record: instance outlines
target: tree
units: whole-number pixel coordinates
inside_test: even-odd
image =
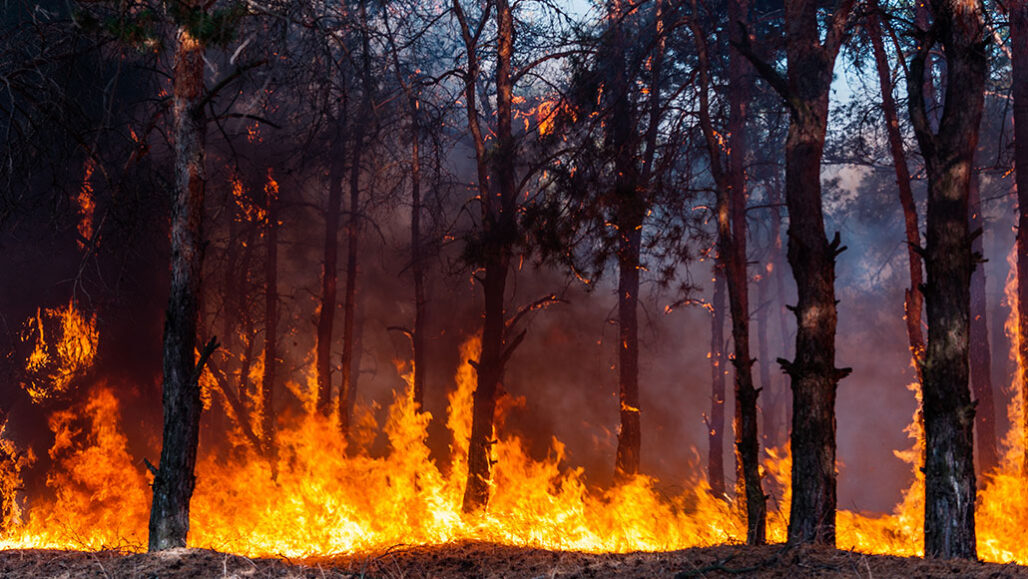
[[[720,264],[714,264],[714,290],[711,305],[711,351],[710,355],[712,379],[711,407],[709,417],[706,421],[708,432],[708,481],[714,496],[724,497],[726,492],[724,469],[723,446],[725,422],[726,363],[724,331],[725,307],[725,278]]]
[[[728,69],[729,80],[728,91],[729,106],[727,155],[723,154],[722,146],[712,122],[709,100],[709,57],[704,33],[695,17],[692,22],[699,63],[699,120],[706,143],[716,191],[716,214],[718,234],[718,267],[727,279],[734,349],[733,364],[735,368],[735,436],[738,470],[737,483],[745,500],[747,519],[747,544],[764,544],[766,532],[766,498],[763,492],[759,470],[759,442],[757,430],[757,392],[754,386],[752,372],[753,360],[750,355],[747,257],[746,192],[745,158],[748,151],[748,138],[745,120],[750,98],[752,78],[744,57],[736,50],[730,50]],[[732,0],[728,6],[729,31],[736,46],[740,46],[739,32],[748,24],[748,0]]]
[[[877,1],[871,0],[866,18],[865,27],[872,45],[882,98],[881,105],[896,177],[898,195],[903,210],[909,268],[910,286],[905,292],[904,310],[909,345],[919,384],[923,382],[922,371],[925,352],[925,344],[922,329],[922,313],[924,305],[924,298],[921,288],[923,283],[922,260],[918,250],[921,246],[918,216],[912,190],[910,176],[893,92],[892,75],[883,41]]]
[[[968,357],[970,318],[970,284],[974,265],[969,228],[969,193],[980,120],[982,116],[987,65],[981,2],[934,0],[929,4],[934,20],[929,28],[918,28],[918,46],[910,61],[908,85],[910,117],[924,161],[928,180],[927,244],[924,250],[927,280],[925,293],[928,323],[928,342],[924,370],[923,409],[925,428],[925,554],[931,557],[976,559],[974,516],[976,485],[973,457],[974,406],[970,399]],[[946,75],[944,108],[936,132],[929,121],[924,90],[929,52],[940,44],[945,54]]]
[[[279,186],[269,169],[264,189],[265,195],[265,218],[263,235],[266,248],[265,259],[265,301],[264,370],[261,383],[261,418],[262,450],[270,460],[274,471],[276,463],[275,418],[275,396],[279,356],[278,349],[278,319],[279,315],[278,268],[279,194]]]
[[[482,215],[479,253],[483,271],[478,278],[483,288],[484,308],[481,356],[476,364],[477,382],[473,398],[473,416],[468,458],[468,477],[463,500],[463,512],[474,512],[483,509],[488,502],[492,463],[491,448],[494,438],[493,428],[497,392],[506,362],[516,343],[508,344],[505,329],[504,299],[509,266],[517,231],[515,215],[516,193],[514,178],[514,146],[511,123],[513,88],[511,73],[511,61],[513,53],[513,17],[510,5],[506,0],[497,0],[487,3],[476,25],[466,16],[459,0],[453,0],[453,6],[465,46],[464,95],[468,123],[475,150],[479,196],[481,201]],[[497,46],[495,81],[497,126],[495,150],[487,154],[485,139],[480,126],[477,94],[480,71],[479,43],[492,9],[496,10]],[[490,173],[496,177],[491,182]]]
[[[970,291],[970,328],[969,359],[971,384],[975,401],[975,433],[978,469],[979,474],[989,473],[999,466],[996,429],[994,393],[992,381],[992,356],[988,331],[988,315],[984,261],[973,270]],[[977,173],[972,177],[969,196],[970,228],[972,238],[972,254],[979,257],[983,254],[983,235],[977,233],[983,230],[982,202]]]
[[[359,4],[361,55],[359,74],[361,81],[361,96],[359,112],[351,154],[349,189],[349,212],[346,229],[347,246],[346,283],[344,293],[343,349],[341,363],[342,382],[338,404],[338,412],[340,427],[344,437],[349,433],[352,401],[356,393],[354,365],[355,326],[359,247],[362,219],[360,203],[360,180],[365,139],[373,127],[368,125],[374,123],[374,82],[371,75],[371,64],[370,31],[367,13],[366,0],[362,0]]]
[[[203,364],[217,344],[212,338],[197,361],[195,357],[198,311],[204,246],[202,229],[205,174],[204,54],[207,46],[185,23],[178,26],[172,94],[173,134],[175,158],[175,188],[172,201],[171,240],[171,283],[164,332],[163,393],[164,423],[160,461],[154,476],[149,532],[149,551],[155,551],[185,546],[189,527],[189,504],[195,484],[194,474],[202,406],[198,381]],[[199,5],[189,4],[188,9],[199,9]]]
[[[837,320],[835,290],[835,258],[842,249],[838,232],[830,243],[825,235],[821,191],[821,164],[828,117],[829,95],[836,57],[847,34],[847,21],[855,1],[840,0],[831,11],[826,25],[819,22],[820,3],[813,0],[785,0],[785,36],[787,68],[786,77],[752,51],[747,31],[739,36],[740,47],[759,72],[785,101],[791,117],[786,145],[786,202],[789,217],[788,257],[798,289],[798,302],[794,310],[797,320],[795,360],[778,359],[791,379],[793,398],[792,442],[792,493],[788,537],[790,543],[813,542],[834,545],[836,508],[835,437],[835,404],[837,385],[851,370],[835,368],[835,337]],[[822,28],[826,29],[824,41],[819,37]]]
[[[326,416],[330,411],[332,392],[331,372],[332,366],[332,343],[337,301],[338,265],[338,237],[342,198],[343,181],[345,169],[345,136],[347,105],[344,95],[332,121],[332,132],[330,149],[329,192],[325,214],[325,235],[322,266],[322,290],[317,333],[316,364],[318,385],[317,408]]]

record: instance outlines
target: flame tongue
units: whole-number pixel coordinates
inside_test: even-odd
[[[464,345],[446,422],[452,434],[453,463],[443,472],[430,457],[426,441],[430,414],[418,412],[412,400],[411,375],[395,394],[382,430],[390,444],[385,456],[373,457],[359,444],[348,450],[338,435],[337,419],[321,416],[308,404],[278,429],[279,449],[275,468],[241,436],[230,461],[210,450],[199,462],[191,515],[191,545],[253,556],[308,556],[386,548],[398,544],[430,544],[471,538],[511,545],[598,552],[657,551],[738,541],[745,536],[741,512],[732,503],[713,496],[705,480],[692,481],[675,497],[660,491],[655,480],[643,476],[606,491],[588,487],[582,469],[564,467],[565,446],[554,438],[547,460],[533,460],[517,437],[502,437],[496,446],[493,494],[487,513],[466,518],[461,511],[475,374],[468,360],[477,358],[481,345],[473,338]],[[56,438],[50,452],[56,466],[47,478],[48,495],[27,497],[23,517],[14,503],[6,509],[7,530],[0,547],[97,549],[115,547],[143,550],[150,496],[146,470],[129,455],[113,388],[101,383],[80,406],[54,413],[49,421]],[[916,418],[910,428],[914,449],[899,455],[914,466],[915,479],[893,514],[877,516],[839,511],[838,545],[865,552],[915,556],[922,554],[923,480],[919,473],[922,439]],[[1020,477],[1001,472],[989,478],[979,497],[979,551],[986,560],[1028,562],[1028,550],[1016,535],[1028,520],[1028,503]],[[763,467],[770,484],[784,495],[772,503],[768,537],[783,542],[788,517],[790,454],[770,448]],[[26,454],[16,461],[0,461],[0,489],[17,488],[19,471],[32,457]],[[51,315],[74,321],[69,327],[95,328],[70,306]],[[46,353],[65,351],[45,340],[41,329],[38,337]],[[17,454],[9,442],[0,440],[6,458]],[[371,412],[363,412],[368,429],[377,429]],[[82,333],[64,331],[74,341]],[[43,327],[41,312],[32,323]],[[291,383],[290,388],[302,394],[303,388]]]

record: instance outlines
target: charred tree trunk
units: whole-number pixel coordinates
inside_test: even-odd
[[[362,373],[362,365],[364,349],[363,343],[365,323],[365,304],[363,298],[363,294],[358,294],[356,299],[354,319],[353,342],[353,352],[351,369],[350,374],[350,385],[348,403],[351,412],[355,406],[360,385],[360,377]],[[358,269],[357,273],[359,285],[360,270]]]
[[[183,27],[178,30],[178,44],[175,56],[172,105],[175,160],[175,187],[171,210],[171,284],[166,315],[163,343],[163,401],[164,419],[161,457],[154,479],[149,528],[149,552],[185,546],[189,527],[189,505],[195,484],[194,472],[202,406],[198,381],[204,359],[196,360],[195,352],[204,242],[202,229],[205,182],[205,118],[202,103],[204,88],[204,44]]]
[[[613,202],[615,206],[614,222],[617,230],[618,294],[618,381],[620,424],[616,454],[615,480],[624,481],[638,473],[641,442],[641,430],[638,379],[638,300],[642,229],[646,208],[639,190],[639,176],[632,136],[636,120],[634,108],[629,98],[629,84],[626,57],[626,39],[624,31],[625,7],[618,2],[612,2],[609,7],[610,41],[607,77],[611,97],[607,141],[614,156],[614,181]]]
[[[265,187],[266,201],[266,218],[264,235],[266,247],[265,266],[265,325],[264,348],[264,371],[261,384],[261,430],[263,451],[271,462],[274,470],[276,450],[275,439],[275,418],[274,404],[277,376],[278,352],[278,274],[278,186],[269,170],[267,183]]]
[[[975,418],[975,428],[977,445],[978,469],[979,474],[989,473],[998,467],[999,459],[996,433],[994,391],[992,381],[992,356],[989,339],[984,261],[979,261],[972,274],[970,292],[970,372],[976,407]],[[972,256],[981,256],[983,252],[983,236],[979,233],[983,227],[982,207],[977,175],[973,175],[970,188],[969,208],[971,215],[970,227],[972,238]]]
[[[399,51],[394,41],[387,14],[384,21],[389,38],[390,55],[392,59],[397,80],[407,97],[411,145],[410,155],[411,199],[410,259],[414,288],[415,316],[413,329],[410,333],[413,355],[412,398],[417,407],[423,410],[427,358],[425,348],[425,329],[427,322],[427,304],[421,223],[423,208],[421,188],[422,178],[420,142],[421,141],[420,106],[419,94],[408,79],[399,59]]]
[[[732,323],[732,337],[735,351],[732,361],[735,368],[735,443],[737,462],[737,486],[747,508],[747,544],[763,544],[766,533],[766,505],[759,472],[759,445],[757,427],[757,392],[753,385],[749,338],[748,280],[746,246],[746,181],[744,161],[748,146],[745,117],[751,94],[751,79],[747,65],[737,50],[731,50],[729,58],[729,89],[728,150],[723,153],[712,123],[709,101],[709,59],[704,34],[695,19],[692,24],[698,54],[700,82],[700,123],[706,141],[717,192],[716,213],[718,232],[718,259],[721,269],[726,275]],[[732,27],[732,44],[740,46],[739,31],[748,24],[748,0],[733,0],[728,4],[729,20],[738,25]]]
[[[488,175],[490,160],[486,155],[484,138],[479,125],[475,91],[478,74],[477,35],[471,31],[458,0],[453,3],[467,51],[468,69],[465,73],[465,96],[469,125],[475,145],[478,171],[478,184],[482,205],[481,260],[484,271],[480,278],[484,296],[484,314],[481,355],[476,364],[477,383],[473,398],[473,416],[468,459],[468,476],[462,508],[465,513],[481,511],[488,503],[492,464],[491,449],[494,442],[494,426],[496,399],[505,364],[515,343],[507,344],[505,333],[504,297],[513,244],[517,234],[515,217],[516,189],[514,166],[515,150],[512,129],[513,84],[511,67],[514,43],[513,14],[508,0],[496,0],[497,51],[496,72],[496,149],[491,156],[496,190],[491,186]],[[488,15],[483,15],[483,26]]]
[[[934,0],[931,5],[935,20],[931,30],[921,30],[919,49],[911,59],[908,82],[910,115],[926,167],[928,182],[927,244],[925,254],[927,281],[925,294],[929,327],[924,377],[923,409],[925,425],[925,552],[928,557],[976,559],[974,512],[977,492],[973,458],[974,406],[970,400],[968,359],[970,320],[970,283],[974,265],[969,228],[969,190],[983,104],[987,65],[986,61],[981,4],[954,0]],[[938,43],[945,52],[947,77],[959,81],[946,83],[944,106],[937,133],[932,131],[925,105],[924,83],[928,53]]]
[[[759,447],[757,401],[758,393],[754,386],[752,374],[753,359],[750,354],[748,273],[747,268],[747,232],[746,213],[747,197],[745,167],[745,157],[749,150],[746,116],[751,96],[752,77],[748,64],[737,50],[729,50],[729,112],[728,199],[731,222],[730,246],[731,258],[728,264],[728,285],[735,353],[733,363],[735,367],[736,433],[736,451],[740,457],[747,516],[747,543],[751,545],[764,544],[766,534],[766,499],[762,488],[759,470]],[[748,21],[749,0],[730,0],[728,8],[729,20],[747,25]],[[731,31],[737,35],[740,28],[732,26]],[[736,37],[735,45],[741,41]]]
[[[618,189],[618,200],[620,205],[618,213],[618,265],[619,269],[618,306],[619,339],[618,356],[620,419],[615,471],[616,479],[623,482],[639,472],[641,440],[641,429],[638,380],[639,367],[638,322],[638,302],[642,217],[634,185],[623,184]]]
[[[414,284],[415,314],[414,326],[411,339],[414,359],[413,380],[413,399],[418,408],[424,409],[425,378],[427,374],[427,358],[425,350],[427,311],[427,304],[425,284],[425,267],[422,246],[421,219],[422,211],[421,188],[420,127],[418,118],[419,104],[417,98],[412,96],[409,100],[411,120],[411,175],[412,185],[411,196],[412,200],[411,219],[411,249],[412,271]]]
[[[766,448],[775,446],[778,439],[778,431],[777,418],[780,412],[778,405],[778,396],[772,379],[768,338],[768,324],[771,313],[771,301],[769,287],[771,280],[769,271],[765,271],[757,283],[758,297],[757,337],[758,347],[758,362],[761,388],[760,389],[764,401],[761,408],[761,437]]]
[[[793,411],[791,441],[792,458],[792,501],[788,531],[789,543],[811,542],[835,545],[836,496],[835,459],[836,450],[835,404],[838,381],[850,371],[835,368],[835,338],[837,318],[835,294],[835,258],[841,249],[838,234],[831,243],[825,235],[822,205],[820,169],[827,123],[829,94],[835,60],[846,33],[847,19],[855,2],[844,0],[833,10],[823,43],[820,37],[821,26],[818,21],[818,2],[811,0],[785,0],[787,77],[783,78],[775,69],[753,53],[745,36],[738,39],[761,74],[785,99],[790,111],[790,124],[786,147],[786,200],[790,222],[788,232],[788,257],[798,289],[796,350],[794,361],[779,359],[792,381]]]
[[[771,274],[774,278],[776,298],[775,307],[782,357],[789,357],[788,346],[789,342],[788,319],[789,314],[786,293],[786,257],[782,242],[781,227],[782,218],[781,179],[776,175],[770,190],[769,199],[772,206],[771,235],[773,246],[772,269]],[[779,386],[774,392],[776,399],[775,409],[780,408],[778,416],[784,421],[779,426],[787,431],[776,429],[773,444],[777,447],[785,442],[788,429],[784,425],[791,425],[792,410],[784,378],[779,378]],[[771,357],[766,360],[769,372],[771,371]]]
[[[882,95],[882,108],[885,120],[891,155],[893,159],[898,193],[903,212],[908,253],[910,286],[905,292],[904,310],[909,345],[918,383],[923,383],[922,371],[925,352],[925,344],[922,329],[922,313],[924,305],[924,297],[921,290],[923,284],[922,259],[918,252],[921,245],[917,211],[913,196],[909,171],[894,98],[890,67],[882,38],[877,3],[872,2],[866,21],[866,29],[871,41]]]
[[[330,413],[332,394],[332,342],[337,300],[337,287],[338,237],[343,190],[343,182],[345,171],[345,137],[343,129],[346,121],[341,118],[337,120],[330,151],[329,190],[328,201],[325,212],[325,234],[323,260],[321,305],[317,330],[316,363],[318,390],[316,404],[317,410],[326,416]],[[340,117],[345,116],[346,104],[340,105]]]
[[[710,417],[707,423],[708,429],[708,478],[713,495],[723,499],[726,495],[723,451],[725,422],[726,364],[724,331],[726,282],[719,263],[714,268],[714,291],[711,312],[711,355],[712,391]]]
[[[359,13],[361,25],[362,61],[361,77],[362,87],[360,110],[361,117],[358,121],[351,162],[350,173],[349,218],[347,222],[347,251],[346,282],[344,298],[343,347],[341,366],[342,381],[338,403],[338,415],[341,432],[345,439],[349,434],[352,409],[351,401],[356,398],[356,385],[353,379],[354,339],[354,320],[356,313],[356,302],[360,229],[362,217],[360,207],[360,174],[365,135],[374,113],[372,95],[374,83],[371,74],[370,33],[365,0],[360,0]]]
[[[360,178],[361,152],[363,148],[363,130],[359,130],[352,153],[350,172],[348,218],[346,231],[347,237],[347,249],[346,280],[344,298],[342,342],[343,346],[340,371],[342,381],[338,403],[338,415],[341,432],[344,437],[349,436],[351,412],[350,400],[353,396],[352,372],[354,352],[354,323],[357,286],[360,207]]]
[[[1015,166],[1015,176],[1018,195],[1018,231],[1016,240],[1017,300],[1018,321],[1017,352],[1019,362],[1016,367],[1018,374],[1017,379],[1023,406],[1028,409],[1028,377],[1025,372],[1028,362],[1028,280],[1028,246],[1028,3],[1023,0],[1011,0],[1008,4],[1010,24],[1012,72]],[[1028,476],[1028,444],[1025,444],[1025,453],[1022,463],[1022,469]],[[1022,425],[1023,435],[1028,441],[1028,412],[1025,412]]]

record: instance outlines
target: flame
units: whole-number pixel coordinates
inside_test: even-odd
[[[83,247],[92,240],[94,232],[93,227],[93,218],[95,209],[94,188],[91,179],[96,166],[94,159],[90,158],[85,161],[84,168],[84,173],[82,185],[77,195],[73,199],[78,208],[80,215],[80,220],[77,227],[79,235],[78,244]]]
[[[55,395],[66,392],[74,379],[83,374],[92,366],[97,351],[98,337],[95,314],[88,317],[82,316],[72,300],[67,306],[50,309],[37,309],[36,315],[25,321],[22,342],[33,347],[25,365],[25,378],[21,385],[36,403]]]
[[[348,442],[340,437],[336,415],[325,417],[314,409],[314,354],[307,354],[304,384],[286,384],[302,404],[276,417],[277,455],[271,459],[237,430],[229,435],[230,452],[202,445],[196,472],[197,484],[191,505],[190,545],[253,556],[303,557],[386,548],[398,544],[433,544],[469,539],[540,548],[602,552],[656,551],[739,542],[746,536],[742,509],[728,497],[714,496],[703,478],[680,481],[674,492],[644,474],[607,490],[589,485],[583,468],[574,466],[562,441],[552,438],[546,458],[533,458],[522,440],[505,432],[504,414],[525,400],[504,396],[498,401],[496,459],[488,510],[469,516],[461,513],[476,375],[471,362],[482,352],[478,336],[463,343],[445,420],[451,436],[451,463],[439,464],[429,453],[427,430],[432,417],[414,404],[412,367],[399,364],[396,388],[381,425],[375,420],[377,406],[357,404],[353,437]],[[6,503],[0,548],[144,549],[150,500],[147,469],[129,452],[116,385],[102,383],[92,386],[85,401],[53,413],[48,421],[55,438],[48,455],[53,462],[44,493],[23,491],[24,501]],[[911,483],[893,512],[882,515],[839,510],[837,521],[838,546],[868,553],[918,556],[923,553],[924,480],[920,470],[925,440],[916,413],[907,429],[912,447],[896,455],[911,466]],[[1028,549],[1019,536],[1028,520],[1028,495],[1017,467],[1024,439],[1012,432],[1002,471],[985,477],[978,504],[979,555],[985,560],[1028,562]],[[787,449],[767,449],[761,470],[772,497],[768,506],[768,540],[785,541],[789,513],[791,456]],[[65,320],[80,331],[59,334],[88,337],[71,351],[96,350],[95,319],[87,320],[70,304],[68,308],[42,311],[27,324],[37,331],[41,365],[48,367],[61,348],[42,339],[47,319]],[[0,437],[0,497],[20,487],[20,470],[33,459]],[[256,355],[249,376],[258,380],[264,367]],[[235,416],[230,418],[260,428],[254,416]],[[83,372],[93,360],[90,354],[72,373]],[[210,391],[217,391],[214,377],[201,378]],[[1015,395],[1010,412],[1019,418],[1020,403]],[[373,446],[376,440],[389,442],[386,451]],[[261,408],[251,400],[247,409]],[[909,387],[919,397],[916,383]]]

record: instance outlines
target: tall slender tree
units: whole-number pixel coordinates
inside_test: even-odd
[[[326,415],[330,412],[332,393],[332,346],[337,304],[338,264],[338,241],[343,192],[343,182],[345,171],[345,132],[347,109],[346,98],[341,98],[341,102],[332,124],[329,169],[329,193],[325,210],[325,228],[322,267],[322,292],[317,331],[316,364],[318,387],[316,406],[321,413]]]
[[[882,99],[881,105],[896,177],[897,190],[904,217],[910,286],[905,292],[904,310],[909,345],[919,385],[923,382],[922,371],[925,352],[925,342],[922,330],[922,317],[924,298],[921,287],[923,283],[923,264],[919,250],[921,243],[917,210],[914,200],[909,169],[900,128],[897,108],[893,94],[892,72],[882,36],[880,10],[875,0],[870,0],[865,25],[872,46]]]
[[[821,165],[828,118],[829,96],[836,56],[848,33],[847,22],[855,1],[839,0],[830,12],[826,24],[819,21],[822,3],[815,0],[785,0],[785,35],[787,70],[785,77],[752,50],[747,31],[739,36],[739,45],[761,75],[785,100],[791,117],[786,145],[786,202],[789,217],[788,258],[797,284],[798,302],[794,310],[797,320],[795,360],[778,359],[790,377],[793,396],[792,442],[792,500],[787,540],[792,543],[813,542],[834,545],[836,509],[836,447],[835,402],[838,382],[851,371],[835,368],[835,339],[837,320],[835,292],[835,258],[842,249],[838,233],[830,243],[825,233],[821,191]]]
[[[971,384],[976,406],[975,417],[975,434],[978,474],[986,474],[999,466],[999,457],[996,430],[994,390],[992,380],[992,356],[988,328],[988,308],[986,289],[985,262],[981,261],[972,273],[970,293],[970,333],[969,356]],[[974,174],[971,181],[969,204],[973,256],[979,257],[984,254],[983,233],[984,221],[978,175]]]
[[[928,181],[927,244],[925,250],[928,339],[924,370],[923,409],[925,428],[925,554],[931,557],[976,559],[974,515],[976,498],[976,483],[973,456],[974,406],[970,399],[968,357],[970,322],[970,284],[974,265],[969,227],[969,190],[983,107],[987,64],[981,1],[965,0],[931,0],[929,7],[934,19],[929,28],[918,28],[917,49],[910,61],[908,85],[910,117],[925,164]],[[936,131],[929,120],[925,91],[928,53],[938,46],[944,51],[946,72],[943,109]]]
[[[149,551],[156,551],[185,546],[189,527],[189,505],[195,484],[194,476],[202,406],[198,382],[203,364],[216,345],[212,339],[197,362],[195,351],[204,244],[202,224],[204,215],[206,119],[204,109],[204,64],[205,42],[194,34],[185,23],[178,26],[174,68],[172,98],[172,131],[175,160],[175,185],[171,207],[171,285],[166,313],[163,343],[163,398],[164,420],[161,455],[154,477],[149,529]],[[199,4],[189,3],[188,9],[201,9]]]
[[[513,344],[507,344],[504,304],[510,261],[517,233],[514,158],[515,153],[512,130],[513,83],[511,73],[514,40],[513,13],[507,0],[496,0],[486,3],[477,23],[468,18],[459,0],[453,0],[454,13],[458,21],[465,47],[464,96],[468,124],[475,150],[479,196],[482,210],[481,231],[477,242],[482,271],[477,277],[483,288],[484,310],[481,355],[476,363],[477,383],[473,398],[473,416],[468,458],[468,478],[463,499],[463,512],[481,511],[488,503],[492,464],[491,449],[493,442],[496,399],[505,364]],[[481,67],[479,51],[483,33],[494,10],[497,35],[495,84],[496,88],[496,119],[495,150],[487,154],[484,135],[480,125],[477,93]]]
[[[279,357],[278,346],[279,341],[278,330],[279,305],[278,278],[279,186],[269,168],[265,188],[265,204],[264,241],[266,250],[265,255],[265,297],[264,370],[261,382],[261,406],[260,410],[263,453],[271,460],[273,471],[276,466],[276,450],[275,429],[276,423],[275,404]]]
[[[735,49],[730,50],[728,62],[729,91],[729,116],[727,126],[727,154],[722,151],[722,145],[712,121],[709,100],[710,62],[705,34],[695,17],[692,21],[693,35],[697,45],[700,84],[699,101],[699,120],[705,139],[716,189],[716,215],[718,231],[718,267],[726,275],[732,323],[734,354],[732,360],[735,370],[735,441],[738,470],[737,483],[747,508],[747,544],[763,544],[766,536],[766,505],[759,472],[759,442],[757,430],[757,392],[754,386],[752,372],[753,360],[750,355],[747,254],[746,193],[745,159],[748,149],[746,115],[751,93],[752,75],[743,56]],[[749,4],[747,0],[730,0],[728,10],[729,28],[735,46],[742,46],[738,35],[748,24]]]
[[[707,419],[708,437],[708,481],[714,496],[725,497],[726,490],[724,468],[724,448],[726,377],[726,362],[724,333],[725,311],[725,279],[721,269],[720,263],[716,263],[714,269],[714,290],[711,305],[711,345],[710,356],[712,385],[710,414]]]
[[[361,0],[358,6],[361,49],[359,66],[361,85],[360,116],[356,123],[354,141],[351,151],[348,215],[346,230],[347,247],[346,282],[344,291],[341,372],[342,381],[338,403],[338,414],[340,427],[344,436],[349,434],[353,400],[356,395],[356,384],[354,368],[359,365],[359,360],[355,362],[354,357],[360,355],[355,346],[355,319],[357,315],[357,284],[360,235],[363,219],[360,202],[362,159],[366,137],[372,132],[374,120],[374,82],[371,69],[371,31],[366,0]]]

